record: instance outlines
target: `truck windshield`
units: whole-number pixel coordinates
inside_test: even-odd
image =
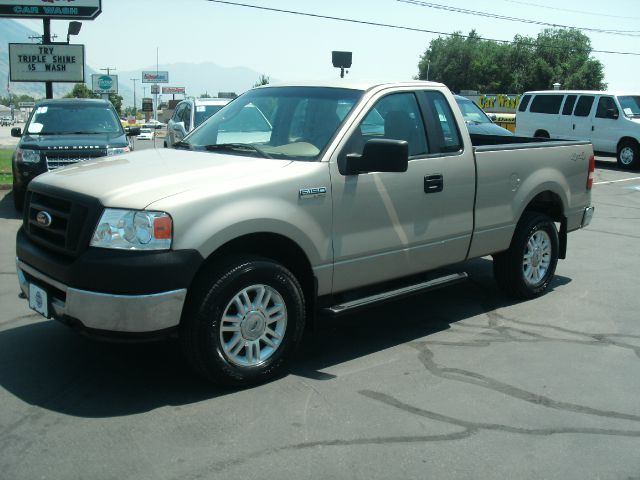
[[[81,134],[95,134],[99,133],[110,134],[124,134],[119,118],[115,112],[105,105],[95,104],[62,103],[58,104],[49,104],[38,106],[35,110],[26,128],[28,134],[48,135]]]
[[[624,113],[628,117],[640,117],[640,95],[636,96],[619,96],[618,98],[621,107]]]
[[[179,147],[183,148],[268,157],[310,161],[317,160],[345,118],[362,95],[363,91],[340,88],[316,87],[265,87],[250,91],[239,97],[188,135]]]

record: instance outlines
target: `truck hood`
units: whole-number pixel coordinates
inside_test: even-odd
[[[125,208],[142,209],[160,199],[191,190],[202,188],[213,190],[237,179],[248,179],[289,165],[291,161],[171,149],[151,149],[128,154],[82,162],[38,176],[33,182],[45,184],[98,198],[104,206]]]

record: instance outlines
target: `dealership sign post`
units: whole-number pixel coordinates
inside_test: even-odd
[[[9,43],[10,81],[15,82],[84,82],[84,45],[56,44],[27,44]]]
[[[20,53],[18,64],[14,65],[13,58],[10,53],[10,75],[11,81],[45,81],[46,95],[47,100],[53,98],[53,82],[84,82],[84,46],[78,45],[69,45],[69,35],[74,35],[79,32],[80,22],[71,22],[66,44],[62,43],[51,43],[51,19],[94,20],[101,12],[101,0],[0,0],[0,17],[33,18],[43,18],[43,30],[42,41],[40,45],[32,44],[39,51],[35,53],[27,53],[27,60]],[[16,78],[34,76],[37,71],[39,80],[14,80],[14,69]],[[81,47],[81,61],[77,65],[79,52],[68,47]],[[77,75],[77,66],[82,71],[82,75]],[[64,45],[69,51],[60,53],[60,49],[65,50]],[[22,69],[26,64],[26,71]]]
[[[17,17],[67,19],[72,19],[76,20],[80,19],[93,20],[101,13],[101,0],[0,0],[0,17]]]

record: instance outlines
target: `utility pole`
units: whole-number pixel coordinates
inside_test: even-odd
[[[140,80],[136,78],[132,78],[129,80],[132,80],[134,84],[133,92],[134,94],[134,106],[133,104],[134,110],[134,117],[137,112],[136,101],[136,82]]]

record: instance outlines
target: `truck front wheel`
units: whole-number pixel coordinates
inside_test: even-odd
[[[508,250],[493,256],[494,270],[494,276],[498,284],[506,293],[515,298],[528,299],[541,295],[546,292],[554,275],[558,259],[559,245],[558,235],[555,224],[547,215],[535,212],[525,212],[518,223],[510,246]]]
[[[246,257],[230,261],[224,266],[204,275],[199,281],[185,308],[181,328],[181,342],[185,355],[199,373],[213,382],[233,386],[246,386],[270,380],[279,373],[298,345],[304,331],[305,315],[305,303],[301,286],[293,274],[282,265],[267,259]]]

